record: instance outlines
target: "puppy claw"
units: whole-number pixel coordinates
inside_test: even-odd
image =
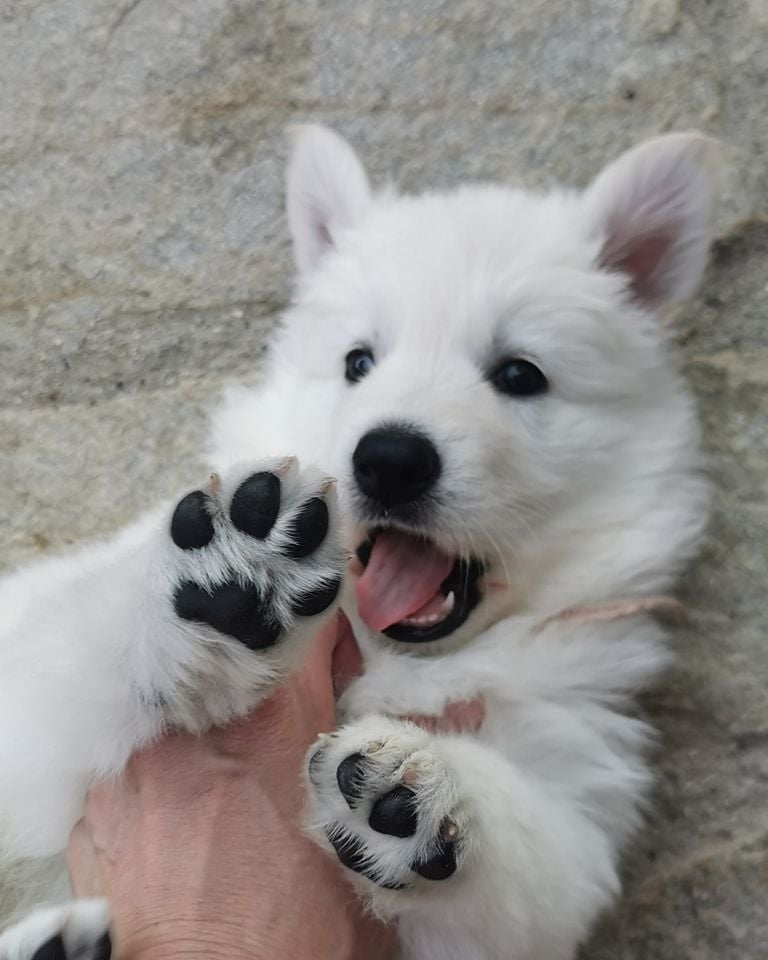
[[[415,766],[408,766],[403,772],[401,778],[402,783],[410,787],[416,786],[419,779],[419,769]]]
[[[275,468],[274,473],[281,478],[285,477],[298,462],[297,457],[293,456],[282,458]]]
[[[459,833],[458,825],[451,818],[447,817],[442,822],[439,831],[440,839],[445,842],[450,842],[455,841]]]
[[[220,492],[221,488],[221,478],[217,473],[213,472],[210,475],[206,483],[203,488],[206,492],[214,496]]]

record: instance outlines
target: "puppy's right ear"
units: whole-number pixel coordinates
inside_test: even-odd
[[[719,149],[716,142],[699,133],[679,133],[657,137],[627,152],[604,170],[587,190],[584,199],[587,222],[591,230],[601,241],[600,266],[623,273],[636,300],[646,306],[656,309],[670,302],[690,296],[701,278],[711,237],[711,213],[715,176],[719,160]]]
[[[287,209],[289,226],[293,241],[296,261],[300,273],[310,272],[326,252],[335,245],[339,232],[356,226],[364,217],[370,204],[371,192],[367,176],[358,158],[348,143],[327,128],[317,125],[307,125],[293,129],[294,147],[287,174]]]

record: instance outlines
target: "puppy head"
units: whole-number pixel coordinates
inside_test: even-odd
[[[501,187],[475,186],[415,197],[373,193],[360,162],[346,142],[321,127],[300,130],[288,174],[288,213],[299,273],[299,294],[276,345],[276,364],[300,377],[308,404],[302,429],[312,432],[325,465],[338,479],[355,541],[373,573],[362,576],[358,596],[366,623],[396,639],[414,641],[463,636],[521,602],[546,607],[663,585],[690,550],[703,514],[702,484],[696,474],[696,419],[669,354],[658,312],[694,292],[705,265],[709,240],[712,142],[698,134],[665,135],[630,151],[611,164],[582,192],[557,190],[541,195]],[[402,583],[383,586],[390,569],[400,570]]]

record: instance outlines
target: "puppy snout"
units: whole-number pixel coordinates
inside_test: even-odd
[[[353,454],[353,472],[358,487],[365,495],[386,508],[412,502],[427,493],[435,486],[441,471],[441,463],[438,451],[430,439],[414,428],[403,426],[383,426],[370,431],[361,438]]]

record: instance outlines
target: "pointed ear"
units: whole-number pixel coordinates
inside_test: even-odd
[[[318,125],[307,125],[294,129],[294,147],[287,174],[287,212],[297,265],[301,273],[309,272],[334,244],[339,231],[356,226],[363,218],[370,203],[371,193],[367,176],[357,156],[347,142],[328,129]]]
[[[653,309],[691,295],[701,279],[711,238],[711,219],[715,165],[720,152],[716,142],[699,133],[682,133],[659,137],[630,150],[603,171],[586,191],[583,198],[590,230],[602,243],[599,256],[600,266],[627,274],[635,299]]]

